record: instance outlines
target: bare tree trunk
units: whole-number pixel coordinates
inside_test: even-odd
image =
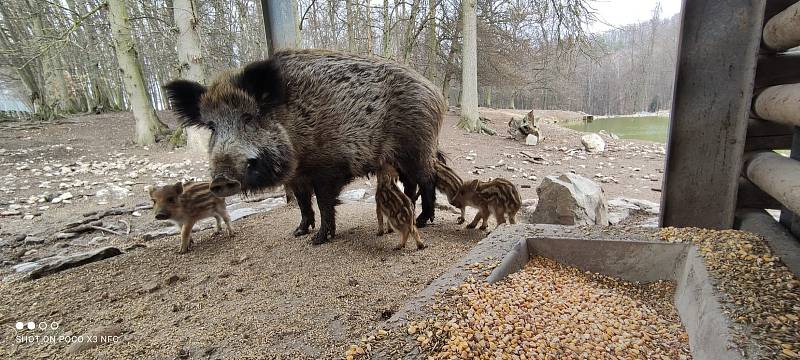
[[[436,84],[436,78],[435,59],[438,40],[437,41],[436,24],[436,0],[429,0],[428,19],[428,27],[426,51],[427,51],[427,62],[428,62],[425,73],[426,78],[427,78]]]
[[[460,104],[461,108],[461,115],[458,126],[470,132],[481,132],[481,125],[479,119],[478,104],[477,81],[477,48],[476,0],[462,0],[463,32],[462,63],[461,96]]]
[[[403,49],[403,62],[407,64],[411,55],[414,45],[415,40],[414,36],[414,32],[416,20],[417,13],[419,12],[419,0],[413,0],[409,17],[407,20],[404,37],[403,40],[404,44]]]
[[[346,17],[347,41],[348,51],[351,53],[355,51],[355,40],[354,35],[353,22],[355,21],[354,17],[354,13],[352,7],[352,0],[346,0],[345,4],[346,8]]]
[[[175,24],[178,30],[177,47],[179,77],[200,83],[205,85],[206,81],[204,72],[203,59],[201,52],[201,44],[198,32],[198,22],[197,11],[193,0],[173,0],[173,13]],[[188,151],[206,152],[210,135],[210,130],[194,127],[189,127],[185,129],[186,135],[186,143]]]
[[[367,36],[367,46],[366,50],[368,55],[373,55],[373,45],[374,37],[372,25],[372,15],[370,5],[370,1],[366,0],[364,5],[365,7],[365,11],[364,26]]]
[[[383,24],[382,47],[382,56],[385,58],[389,58],[389,49],[390,43],[391,27],[389,23],[390,19],[389,2],[388,0],[383,0]]]
[[[168,128],[158,119],[147,93],[134,41],[131,35],[131,26],[127,12],[125,0],[108,0],[108,15],[118,63],[124,86],[127,93],[136,123],[136,143],[143,145],[155,143],[157,136],[163,134]]]

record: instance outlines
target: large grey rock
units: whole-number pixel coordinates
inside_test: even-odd
[[[609,225],[607,204],[602,187],[588,179],[572,173],[567,173],[559,177],[549,176],[544,179],[537,190],[539,201],[535,210],[528,220],[532,223],[571,225]]]
[[[601,136],[595,133],[591,133],[581,137],[581,142],[587,152],[604,152],[606,144],[604,140],[603,140]]]

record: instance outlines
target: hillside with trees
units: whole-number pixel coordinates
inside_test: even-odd
[[[473,35],[465,32],[461,0],[348,0],[334,1],[296,0],[297,47],[326,48],[388,58],[411,65],[442,88],[452,106],[460,103],[464,55],[475,54],[478,105],[487,107],[531,109],[565,109],[597,114],[627,113],[669,108],[678,23],[676,19],[661,19],[657,8],[651,21],[595,35],[587,30],[597,19],[590,0],[519,0],[511,1],[481,0],[474,2],[475,41],[464,43]],[[205,81],[221,71],[268,56],[260,1],[124,0],[52,1],[8,0],[0,8],[0,86],[33,111],[35,117],[45,119],[80,113],[132,110],[141,123],[136,136],[139,143],[150,143],[165,131],[153,110],[163,110],[169,107],[161,85],[171,79],[182,77]]]

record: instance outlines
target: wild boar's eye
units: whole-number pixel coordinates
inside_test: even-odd
[[[255,159],[248,159],[247,162],[247,167],[248,169],[252,169],[256,166],[257,160]]]

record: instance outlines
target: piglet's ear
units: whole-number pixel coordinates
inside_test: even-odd
[[[473,191],[477,191],[479,181],[476,179],[474,179],[470,184],[470,189]]]
[[[251,63],[244,67],[242,71],[233,80],[235,84],[246,92],[258,102],[259,108],[263,111],[283,103],[286,95],[285,87],[277,60],[271,59],[272,60],[260,61]]]
[[[184,193],[183,192],[183,186],[182,182],[177,182],[174,186],[175,189],[178,194]]]
[[[206,92],[206,88],[202,85],[193,81],[183,80],[175,80],[166,84],[164,88],[172,106],[173,111],[181,118],[184,126],[190,126],[207,127],[207,124],[202,121],[199,106],[200,97]]]

